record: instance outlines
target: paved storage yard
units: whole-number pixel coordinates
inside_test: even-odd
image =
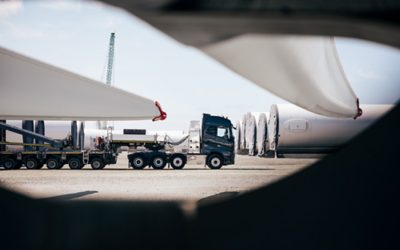
[[[175,170],[171,169],[157,170],[147,168],[143,170],[136,170],[128,169],[126,153],[119,156],[118,164],[106,166],[104,170],[92,170],[89,165],[80,170],[72,170],[66,165],[60,170],[49,170],[45,167],[40,170],[28,170],[24,168],[17,170],[0,170],[0,186],[36,198],[41,198],[64,201],[69,201],[85,199],[90,200],[163,200],[194,201],[220,194],[235,194],[248,191],[275,181],[299,170],[318,160],[316,159],[296,159],[290,158],[276,159],[243,156],[237,155],[235,165],[225,166],[219,170],[213,170],[205,168],[201,158],[189,161],[183,170]]]

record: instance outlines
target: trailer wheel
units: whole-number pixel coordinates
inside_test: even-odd
[[[184,165],[185,167],[186,161],[186,160],[184,156],[180,155],[176,155],[171,158],[170,163],[173,169],[183,169]]]
[[[27,169],[38,169],[38,167],[39,165],[37,160],[33,158],[30,157],[24,160],[24,164]]]
[[[152,158],[151,162],[151,166],[155,169],[163,169],[166,165],[167,161],[166,163],[166,158],[165,156],[160,154],[161,155],[157,155]]]
[[[81,159],[80,159],[76,157],[72,157],[74,158],[70,158],[68,162],[70,169],[81,169],[84,165],[82,163]]]
[[[63,166],[62,165],[59,158],[55,157],[51,157],[53,158],[49,158],[46,163],[48,169],[59,169]]]
[[[104,161],[100,158],[95,158],[91,161],[91,165],[92,169],[99,170],[104,168],[105,166]]]
[[[207,162],[207,166],[211,169],[219,169],[221,168],[223,164],[223,160],[221,156],[217,154],[213,154],[209,156],[208,155]]]
[[[10,158],[5,158],[3,161],[3,167],[8,170],[14,169],[16,167],[17,163],[16,161]]]
[[[134,157],[133,158],[130,162],[131,166],[135,169],[143,169],[147,164],[144,157],[142,155],[138,155]]]

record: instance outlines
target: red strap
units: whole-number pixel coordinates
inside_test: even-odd
[[[161,106],[157,100],[155,103],[155,104],[158,109],[160,113],[160,115],[153,118],[152,121],[155,122],[153,121],[165,120],[167,117],[167,113],[163,111]]]
[[[359,117],[363,114],[363,111],[360,107],[359,103],[359,99],[357,97],[357,113],[353,119],[357,119]]]

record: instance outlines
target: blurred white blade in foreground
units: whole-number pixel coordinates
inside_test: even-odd
[[[357,97],[348,82],[337,55],[333,38],[329,37],[307,36],[288,36],[254,35],[245,35],[204,47],[203,51],[229,68],[267,90],[286,100],[315,113],[333,117],[355,117],[358,113]]]
[[[154,102],[148,99],[104,84],[24,56],[0,47],[0,119],[29,119],[62,120],[138,120],[153,119],[160,114],[161,110],[156,106]]]

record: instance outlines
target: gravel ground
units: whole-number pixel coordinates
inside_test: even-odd
[[[34,198],[68,201],[73,200],[159,200],[194,201],[220,194],[235,194],[245,192],[268,184],[293,173],[313,163],[319,159],[297,159],[289,158],[277,159],[243,156],[237,155],[235,165],[225,166],[219,170],[213,170],[204,167],[203,158],[191,159],[183,170],[175,170],[171,169],[157,170],[147,168],[143,170],[136,170],[128,169],[128,164],[125,153],[119,156],[118,164],[109,166],[102,170],[96,171],[87,166],[81,170],[71,170],[66,166],[60,170],[49,170],[45,168],[38,170],[28,170],[23,168],[19,170],[0,170],[0,185],[4,188],[18,192]]]

